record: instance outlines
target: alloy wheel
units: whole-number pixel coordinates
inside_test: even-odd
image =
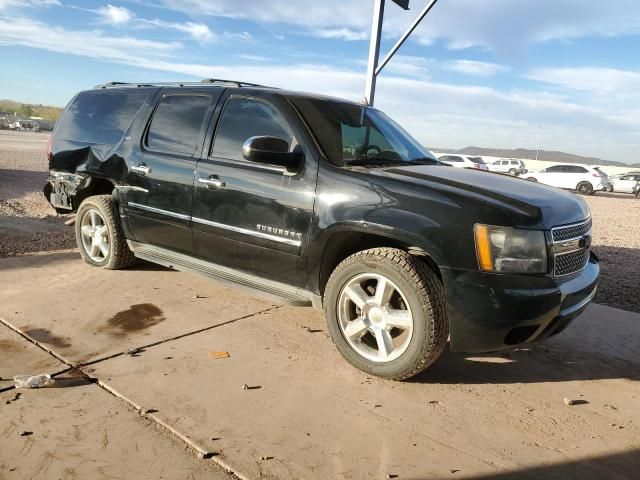
[[[346,283],[338,298],[338,318],[341,331],[348,343],[359,355],[373,362],[385,363],[396,359],[407,350],[413,333],[413,315],[404,295],[395,283],[383,275],[370,273],[356,275]]]
[[[90,209],[85,212],[81,220],[81,226],[80,230],[82,239],[82,245],[86,253],[93,262],[100,263],[105,261],[109,254],[110,248],[110,241],[108,228],[102,214],[96,209]]]

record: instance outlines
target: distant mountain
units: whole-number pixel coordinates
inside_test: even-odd
[[[518,158],[536,160],[536,150],[519,148],[517,149],[505,149],[487,148],[470,146],[459,150],[433,149],[435,151],[457,153],[469,155],[484,156],[490,156],[508,158]],[[594,157],[586,157],[568,153],[556,151],[546,151],[542,150],[538,152],[538,160],[566,163],[577,163],[593,165],[604,165],[628,167],[640,167],[640,164],[631,165],[620,162],[601,159]]]

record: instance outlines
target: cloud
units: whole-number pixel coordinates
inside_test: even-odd
[[[187,22],[183,23],[169,22],[158,19],[138,19],[140,24],[154,26],[167,29],[171,29],[185,33],[195,40],[205,43],[213,41],[218,37],[211,31],[207,25],[203,23]]]
[[[506,72],[510,68],[499,64],[486,62],[467,60],[456,60],[454,61],[447,62],[443,65],[443,69],[469,75],[488,77],[493,76],[498,73]]]
[[[346,28],[342,27],[343,28],[315,28],[306,33],[316,37],[330,39],[337,39],[349,41],[367,40],[369,37],[369,33],[365,31]]]
[[[120,25],[125,24],[132,20],[135,15],[132,11],[124,7],[114,6],[109,4],[100,8],[96,11],[102,18],[102,22],[116,25]]]
[[[155,58],[165,58],[179,49],[182,45],[177,42],[161,42],[126,36],[111,37],[98,30],[69,30],[32,20],[24,19],[9,18],[0,16],[0,42],[12,45],[17,45],[106,60],[135,65],[140,58],[135,52],[143,52]]]
[[[538,123],[543,127],[543,146],[547,149],[565,150],[619,160],[635,160],[635,154],[640,148],[640,108],[623,104],[615,109],[607,108],[607,104],[573,103],[568,96],[534,90],[511,91],[473,85],[454,85],[430,80],[426,74],[408,78],[389,72],[378,79],[378,106],[397,119],[424,144],[451,147],[462,147],[470,144],[506,147],[534,147],[538,137]],[[364,83],[363,69],[351,69],[319,64],[280,65],[239,63],[228,65],[183,63],[179,61],[182,47],[180,43],[151,41],[128,36],[114,38],[97,30],[68,30],[32,20],[12,19],[0,16],[0,43],[23,46],[88,57],[176,75],[200,78],[231,78],[297,90],[309,91],[358,100],[363,97]],[[401,58],[397,68],[407,73],[426,71],[434,67],[429,59],[405,56]],[[570,76],[566,75],[552,80],[564,88],[595,88],[599,86],[577,84],[576,75]],[[610,76],[626,88],[634,88],[636,76],[618,73]]]
[[[604,2],[577,0],[551,0],[540,2],[528,0],[458,0],[438,3],[415,32],[414,39],[425,45],[440,39],[452,49],[464,49],[473,47],[488,48],[498,51],[510,51],[519,49],[533,43],[557,39],[569,39],[590,36],[613,36],[640,33],[640,11],[636,0],[611,0]],[[165,7],[192,15],[208,15],[247,19],[259,23],[281,23],[302,27],[308,34],[326,38],[329,32],[339,32],[344,29],[352,39],[367,39],[370,30],[372,1],[358,0],[324,0],[303,5],[289,0],[270,0],[268,8],[264,8],[264,0],[243,0],[241,10],[236,0],[156,0]],[[413,0],[410,12],[406,12],[388,2],[384,27],[385,35],[395,37],[401,34],[426,2]]]
[[[31,7],[42,6],[46,7],[51,6],[61,6],[60,0],[0,0],[0,10],[5,9],[9,7]]]
[[[592,67],[579,67],[577,68],[541,68],[532,71],[526,76],[531,79],[577,91],[592,93],[598,95],[618,94],[628,92],[635,92],[640,98],[640,72],[608,68]]]

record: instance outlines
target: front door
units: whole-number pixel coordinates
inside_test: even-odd
[[[306,286],[305,254],[314,203],[317,172],[317,164],[312,153],[300,141],[303,135],[292,108],[276,97],[267,99],[243,95],[230,95],[226,100],[216,127],[213,144],[209,156],[198,163],[195,179],[192,225],[196,252],[199,257],[214,263],[272,280],[300,287]],[[305,155],[304,165],[296,172],[287,172],[282,167],[254,163],[243,159],[242,148],[246,139],[259,135],[269,135],[285,139],[292,149],[300,149]]]
[[[186,253],[193,253],[193,244],[190,226],[194,169],[202,150],[208,118],[212,115],[215,104],[220,95],[218,89],[187,90],[167,89],[162,93],[144,129],[139,146],[128,159],[129,171],[127,175],[126,210],[134,240]]]

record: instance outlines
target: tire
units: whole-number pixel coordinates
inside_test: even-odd
[[[508,171],[508,172],[510,175],[515,176],[517,172],[515,168],[514,170],[513,168]]]
[[[118,209],[111,195],[99,195],[86,198],[78,209],[75,225],[75,235],[82,259],[90,265],[111,270],[123,269],[135,263],[135,257],[127,245],[121,225]],[[99,248],[94,249],[98,244]]]
[[[332,273],[326,286],[324,298],[324,309],[330,335],[337,349],[347,361],[357,368],[374,375],[397,380],[407,379],[419,373],[435,362],[446,346],[448,335],[448,323],[444,288],[439,278],[427,264],[401,250],[389,248],[376,248],[359,252],[342,261]],[[351,293],[353,285],[360,286],[366,300],[361,309],[357,307]],[[393,290],[387,300],[377,303],[374,299],[382,278],[389,289],[379,290],[385,292]],[[380,346],[389,344],[381,340],[382,336],[390,339],[393,350]],[[388,326],[387,321],[396,325],[401,317],[406,324],[400,327]],[[393,309],[396,315],[390,315],[389,307]],[[355,326],[349,336],[347,329]],[[391,352],[387,356],[382,350]]]
[[[614,191],[613,186],[609,185],[607,188],[607,190],[609,193],[613,193]]]
[[[595,193],[593,188],[592,183],[584,181],[586,182],[580,182],[576,187],[576,191],[581,194],[584,195],[592,195]]]
[[[538,180],[534,177],[529,177],[528,176],[527,181],[535,182],[538,182]]]

